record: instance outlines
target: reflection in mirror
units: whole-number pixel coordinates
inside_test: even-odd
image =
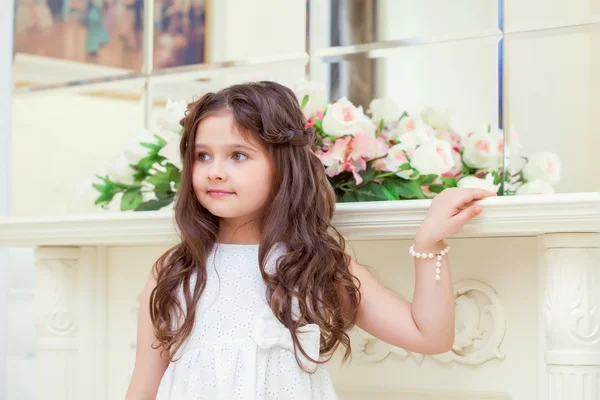
[[[510,125],[515,131],[515,137],[520,143],[522,156],[529,156],[536,152],[545,151],[557,154],[558,158],[545,154],[536,155],[533,159],[536,168],[529,171],[531,180],[556,181],[557,192],[581,192],[600,191],[600,180],[596,179],[600,171],[600,159],[597,155],[600,148],[600,137],[597,133],[597,115],[600,108],[600,24],[595,27],[576,27],[506,36],[506,78],[508,82],[508,116]],[[540,187],[526,187],[521,190],[552,191],[546,185],[536,184]],[[516,168],[525,160],[513,157],[511,163],[511,170]]]
[[[154,15],[154,68],[158,69],[204,63],[218,63],[226,61],[240,61],[268,57],[275,58],[280,55],[303,54],[306,50],[306,42],[307,0],[292,0],[288,1],[268,0],[247,1],[243,0],[194,0],[185,2],[170,0],[155,0]]]
[[[185,74],[159,76],[150,79],[150,91],[152,99],[152,111],[147,125],[152,129],[157,129],[156,121],[168,100],[190,102],[200,97],[205,93],[217,91],[233,84],[251,81],[272,80],[291,87],[307,79],[306,71],[307,57],[293,58],[288,60],[264,64],[244,65],[215,70],[203,70],[191,71]]]
[[[316,10],[311,13],[311,26],[322,24],[331,29],[312,31],[311,42],[315,43],[316,50],[334,46],[345,46],[397,40],[409,38],[465,34],[479,36],[486,33],[495,32],[498,25],[498,0],[462,0],[450,2],[442,0],[427,0],[419,2],[408,0],[370,0],[364,1],[342,0],[330,0],[325,2],[313,1],[311,6]]]
[[[42,1],[16,0],[15,7],[15,77],[19,85],[38,85],[48,83],[57,83],[130,73],[141,70],[143,63],[144,0],[46,0]],[[40,80],[31,79],[36,74],[45,76]]]
[[[545,29],[598,22],[600,22],[600,1],[596,0],[572,0],[568,1],[558,0],[530,0],[526,1],[516,0],[503,0],[506,4],[505,23],[505,32],[517,32],[531,30]]]
[[[168,67],[204,63],[206,59],[207,43],[210,39],[206,35],[212,28],[208,25],[207,16],[213,17],[208,1],[202,0],[194,0],[187,2],[182,2],[171,0],[155,0],[154,9],[154,68],[158,69]]]
[[[498,126],[498,86],[497,55],[498,37],[493,40],[481,39],[431,45],[372,51],[351,56],[325,58],[313,67],[330,88],[330,101],[345,96],[355,104],[367,109],[372,98],[390,97],[397,103],[401,110],[413,114],[420,113],[424,108],[433,107],[451,110],[452,124],[455,129],[466,132],[484,125]],[[358,72],[365,64],[370,66],[370,79]]]

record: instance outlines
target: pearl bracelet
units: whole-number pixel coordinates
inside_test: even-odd
[[[428,258],[433,259],[435,255],[437,260],[436,265],[436,280],[439,284],[440,279],[441,265],[442,265],[441,261],[444,255],[448,253],[450,249],[450,245],[446,245],[444,249],[439,253],[419,253],[414,251],[414,245],[412,245],[409,250],[410,255],[417,258]]]

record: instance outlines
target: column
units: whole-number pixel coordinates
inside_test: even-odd
[[[106,399],[107,384],[106,379],[107,355],[107,285],[106,252],[104,248],[83,247],[43,247],[36,249],[36,281],[35,298],[37,341],[37,391],[36,398],[48,400],[84,399],[97,400]]]
[[[543,300],[543,318],[545,341],[545,366],[546,380],[541,380],[540,394],[542,398],[556,400],[596,400],[600,398],[600,233],[576,233],[572,234],[545,234],[542,241],[545,252],[546,284]]]

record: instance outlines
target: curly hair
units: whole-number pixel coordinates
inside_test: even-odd
[[[320,161],[312,150],[315,134],[312,128],[305,128],[306,120],[294,94],[289,88],[273,82],[264,81],[231,86],[216,93],[208,93],[188,105],[186,115],[181,121],[183,132],[180,145],[180,153],[183,165],[180,184],[175,201],[175,219],[180,235],[181,242],[163,254],[154,265],[157,283],[150,297],[150,314],[158,344],[153,345],[169,352],[171,362],[192,330],[197,304],[206,286],[206,260],[217,239],[219,228],[219,219],[200,204],[195,195],[192,185],[192,173],[194,160],[194,141],[198,127],[202,120],[217,112],[231,112],[236,125],[263,145],[274,166],[273,186],[270,199],[258,223],[261,240],[258,256],[261,273],[267,288],[266,298],[275,316],[291,331],[297,361],[299,351],[313,362],[322,363],[328,361],[340,344],[345,348],[343,362],[351,356],[350,340],[347,331],[354,326],[360,301],[359,283],[349,271],[350,258],[345,252],[345,238],[331,225],[335,207],[335,197]],[[321,330],[320,354],[325,360],[312,360],[301,347],[296,332],[303,324],[317,324]],[[277,243],[285,243],[287,251],[278,258],[275,274],[265,273],[266,258]],[[299,315],[292,314],[292,305],[296,298]],[[185,307],[176,295],[182,287]],[[190,276],[196,274],[196,283],[191,291]]]

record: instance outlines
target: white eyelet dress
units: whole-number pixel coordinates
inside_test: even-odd
[[[338,399],[325,365],[310,362],[298,352],[301,361],[313,374],[309,374],[300,368],[294,355],[290,332],[273,314],[266,300],[266,286],[261,276],[258,261],[258,245],[241,245],[219,244],[214,247],[207,260],[207,285],[197,306],[195,325],[190,335],[178,353],[175,362],[170,363],[161,380],[156,400],[303,400],[308,399],[331,400]],[[317,324],[303,326],[298,336],[306,352],[314,359],[319,359],[320,332]],[[279,245],[268,259],[267,272],[272,273],[283,247]],[[196,283],[192,277],[191,288]]]

